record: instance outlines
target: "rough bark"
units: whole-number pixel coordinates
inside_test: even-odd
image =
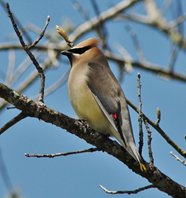
[[[0,97],[16,107],[16,108],[21,110],[25,115],[36,118],[55,125],[61,128],[65,129],[69,132],[83,139],[87,142],[95,146],[101,150],[104,151],[113,156],[128,166],[135,173],[140,175],[146,179],[160,190],[175,198],[182,198],[186,197],[186,187],[179,184],[160,171],[157,167],[149,168],[148,163],[146,163],[147,168],[147,172],[141,172],[138,163],[134,161],[132,157],[117,143],[102,135],[89,128],[85,123],[78,120],[73,119],[63,114],[49,108],[45,105],[41,103],[38,103],[15,91],[0,83]]]

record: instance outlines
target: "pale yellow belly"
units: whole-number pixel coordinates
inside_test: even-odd
[[[84,76],[80,79],[77,78],[77,76],[69,76],[68,89],[69,87],[69,96],[73,107],[76,113],[79,117],[80,118],[86,120],[92,128],[98,131],[106,134],[108,133],[109,135],[108,126],[110,125],[108,121],[94,98],[85,81],[86,81],[86,77]]]
[[[100,132],[105,133],[109,133],[109,132],[105,130],[108,130],[108,127],[109,123],[106,118],[105,116],[99,107],[96,101],[91,93],[88,89],[88,88],[80,88],[79,91],[76,92],[75,97],[69,97],[71,98],[71,102],[75,111],[80,118],[86,120],[92,128]],[[85,94],[85,89],[86,89],[86,93]],[[69,95],[71,95],[70,92]]]

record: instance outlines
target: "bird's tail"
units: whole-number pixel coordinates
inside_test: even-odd
[[[140,168],[140,169],[142,172],[146,172],[146,170],[147,170],[142,158],[137,150],[137,149],[134,143],[132,141],[130,145],[130,147],[129,145],[126,149],[129,153],[135,160],[139,162]]]

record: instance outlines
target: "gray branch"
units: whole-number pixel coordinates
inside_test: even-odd
[[[163,173],[156,167],[150,168],[146,162],[147,172],[141,172],[138,163],[116,142],[111,140],[107,137],[101,134],[96,132],[90,128],[86,124],[81,121],[73,119],[46,106],[36,102],[17,92],[0,83],[0,97],[4,99],[26,114],[28,116],[40,119],[48,123],[53,124],[59,127],[64,129],[91,144],[97,147],[98,149],[106,152],[125,164],[134,172],[140,175],[145,178],[156,187],[161,191],[162,191],[173,197],[177,198],[181,198],[186,197],[186,187],[179,184]]]

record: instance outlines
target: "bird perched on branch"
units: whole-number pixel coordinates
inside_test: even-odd
[[[70,73],[68,82],[68,86],[69,96],[73,107],[78,116],[82,119],[86,120],[93,129],[104,134],[114,136],[135,160],[139,162],[141,171],[145,171],[146,169],[141,157],[138,152],[135,143],[128,108],[124,94],[117,80],[110,69],[106,58],[102,51],[98,48],[99,40],[95,38],[91,38],[82,42],[70,49],[61,53],[69,58],[72,67]]]

